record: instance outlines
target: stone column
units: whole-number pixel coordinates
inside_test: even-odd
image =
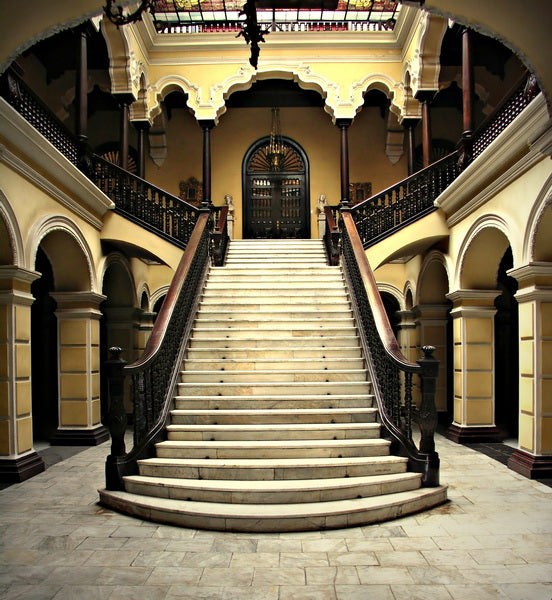
[[[552,478],[552,267],[550,263],[532,263],[513,270],[508,273],[517,279],[519,286],[516,296],[519,306],[519,363],[520,367],[519,380],[519,449],[513,454],[508,463],[509,468],[529,478]]]
[[[58,340],[59,362],[58,366],[59,386],[59,427],[52,439],[52,444],[65,445],[97,445],[107,440],[110,434],[101,423],[100,406],[100,368],[99,323],[101,315],[99,305],[106,297],[92,292],[58,292],[51,295],[57,301]]]
[[[0,481],[9,482],[18,482],[23,481],[45,470],[43,459],[34,451],[33,444],[31,380],[30,309],[34,299],[30,292],[31,284],[41,274],[12,266],[0,266]]]
[[[439,360],[439,373],[436,381],[435,404],[438,412],[443,412],[447,411],[447,375],[446,371],[447,361],[447,317],[448,305],[439,304],[431,305],[427,304],[425,305],[418,305],[416,309],[419,332],[420,346],[425,346],[429,345],[435,347],[434,357]]]
[[[500,292],[496,290],[458,290],[446,296],[454,303],[451,312],[453,320],[454,354],[454,409],[453,422],[447,431],[447,438],[460,443],[469,442],[498,441],[500,433],[494,422],[494,316],[496,312],[494,301]]]
[[[395,312],[400,320],[398,325],[397,340],[404,356],[413,363],[422,356],[419,340],[419,332],[415,318],[415,314],[413,310],[403,310]],[[418,377],[413,377],[412,398],[414,403],[420,407],[421,399],[420,381]]]

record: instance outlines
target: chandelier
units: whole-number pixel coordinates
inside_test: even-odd
[[[280,125],[279,108],[274,107],[271,109],[272,113],[272,120],[269,144],[267,155],[271,170],[275,171],[279,171],[283,168],[284,154],[284,146],[281,134]]]

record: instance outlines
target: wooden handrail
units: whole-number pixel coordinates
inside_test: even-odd
[[[171,283],[158,315],[142,356],[136,361],[126,366],[125,369],[129,374],[146,366],[158,353],[162,342],[164,338],[178,298],[182,290],[185,280],[190,268],[204,230],[207,226],[210,213],[206,212],[200,214],[189,242],[184,252]]]
[[[215,224],[213,233],[222,233],[226,225],[229,209],[228,205],[224,205],[219,211],[219,216],[218,220]]]
[[[338,231],[338,227],[334,215],[334,209],[330,206],[324,206],[324,212],[329,230],[331,233]]]
[[[388,355],[401,369],[416,372],[420,372],[420,366],[416,363],[408,361],[401,351],[388,319],[379,290],[378,290],[373,272],[370,266],[351,214],[343,210],[342,215],[343,222],[351,241],[355,257],[368,297],[373,313],[375,324],[380,338]]]

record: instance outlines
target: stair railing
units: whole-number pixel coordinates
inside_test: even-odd
[[[325,232],[323,236],[323,240],[325,247],[328,261],[331,266],[335,266],[339,264],[340,246],[340,234],[338,225],[339,213],[339,206],[326,206],[324,207],[325,221]]]
[[[213,207],[214,227],[213,232],[211,237],[212,241],[212,257],[214,266],[223,266],[228,247],[229,240],[230,240],[228,233],[228,220],[229,208],[227,204],[221,207]]]
[[[434,435],[437,424],[437,414],[434,397],[439,363],[432,355],[435,349],[429,345],[423,348],[424,356],[415,363],[408,361],[401,352],[388,320],[376,283],[351,213],[349,208],[342,208],[341,219],[343,268],[352,300],[353,308],[360,331],[360,335],[372,381],[373,392],[376,399],[382,424],[392,438],[392,452],[408,457],[409,470],[422,474],[422,485],[428,487],[439,486],[439,456],[435,450]],[[412,400],[412,375],[419,375],[421,382],[422,397],[420,408],[416,409]],[[418,449],[413,441],[412,424],[415,417],[418,422],[421,437]]]
[[[162,440],[177,385],[183,357],[190,335],[209,264],[210,244],[210,209],[200,209],[197,221],[160,311],[142,357],[133,363],[121,369],[121,361],[115,356],[107,365],[114,373],[114,378],[109,380],[110,392],[110,404],[118,406],[114,411],[110,409],[108,426],[112,437],[111,453],[106,460],[106,489],[124,489],[123,476],[138,473],[137,461],[154,455],[155,443]],[[124,408],[120,400],[122,385],[117,379],[117,373],[130,376],[134,411],[134,447],[129,453],[125,453],[124,437]]]

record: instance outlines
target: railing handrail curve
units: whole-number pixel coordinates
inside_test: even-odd
[[[156,356],[159,352],[169,324],[174,311],[177,300],[182,290],[187,275],[192,263],[193,258],[204,230],[208,223],[209,217],[209,212],[202,212],[199,216],[195,227],[185,251],[180,261],[167,293],[157,317],[142,356],[137,360],[125,367],[125,370],[130,374],[141,369],[146,367]]]
[[[402,353],[392,329],[379,292],[374,275],[367,258],[352,216],[349,211],[342,211],[342,219],[351,241],[356,261],[373,311],[374,319],[378,333],[387,354],[396,364],[400,368],[409,372],[415,373],[421,370],[419,364],[409,361]]]

